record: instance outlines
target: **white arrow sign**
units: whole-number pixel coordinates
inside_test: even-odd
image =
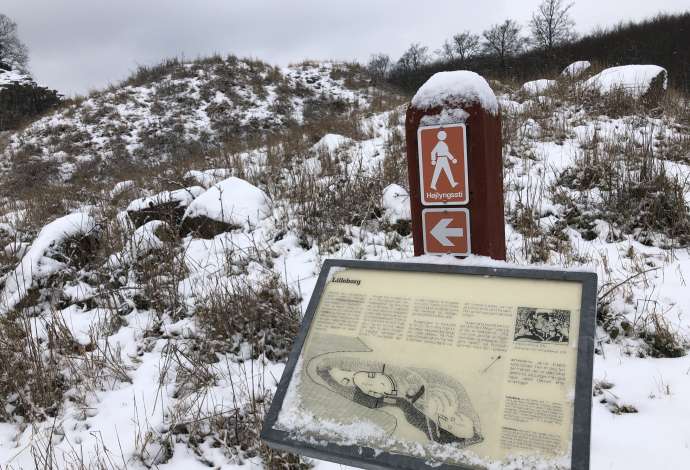
[[[454,220],[450,218],[444,218],[439,221],[431,230],[432,236],[438,240],[442,245],[446,247],[451,247],[456,245],[448,239],[451,237],[460,237],[464,236],[464,232],[463,228],[455,228],[447,226]]]

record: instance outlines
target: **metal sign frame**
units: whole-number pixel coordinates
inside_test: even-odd
[[[573,418],[571,470],[589,470],[591,425],[592,384],[596,306],[597,274],[589,272],[567,271],[540,269],[500,268],[450,265],[327,259],[324,263],[292,350],[261,431],[261,438],[273,448],[297,453],[310,457],[373,470],[403,469],[412,470],[479,470],[475,467],[446,464],[433,466],[421,459],[404,455],[390,453],[363,446],[337,444],[333,442],[323,445],[292,439],[288,433],[274,428],[291,380],[332,268],[352,268],[385,271],[456,274],[489,277],[577,282],[582,285]]]
[[[465,123],[456,123],[450,124],[422,126],[417,129],[417,140],[419,160],[419,178],[421,202],[423,206],[442,206],[465,205],[469,203],[469,193],[470,195],[468,172],[468,157],[467,132]],[[424,175],[424,160],[422,152],[422,142],[421,135],[423,130],[432,129],[455,128],[460,126],[463,139],[463,161],[464,171],[462,176],[464,180],[464,197],[462,201],[456,201],[440,202],[428,201],[425,196]]]

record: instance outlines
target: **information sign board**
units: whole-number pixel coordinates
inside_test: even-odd
[[[264,423],[262,437],[273,447],[363,468],[453,468],[471,469],[498,468],[502,463],[518,468],[588,469],[596,275],[592,273],[523,269],[329,260],[324,265],[293,350]]]

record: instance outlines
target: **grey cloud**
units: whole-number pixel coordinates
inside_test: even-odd
[[[250,56],[283,65],[307,58],[322,59],[366,60],[371,53],[382,51],[396,57],[412,42],[420,42],[435,50],[445,38],[465,28],[478,32],[509,16],[525,24],[539,0],[495,1],[439,0],[432,2],[381,0],[141,0],[100,1],[96,0],[4,0],[0,10],[18,22],[20,35],[30,48],[30,67],[38,80],[67,94],[82,93],[123,79],[139,64],[153,64],[166,57],[181,56],[191,58],[216,52]],[[621,20],[636,19],[654,14],[659,8],[647,0],[577,0],[573,12],[579,31],[587,31],[597,25],[611,25]],[[666,0],[663,7],[669,11],[677,11],[687,8],[687,0]]]

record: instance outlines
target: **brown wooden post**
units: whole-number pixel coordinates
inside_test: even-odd
[[[418,95],[426,91],[426,99],[413,98],[406,115],[406,137],[414,255],[450,253],[459,256],[471,253],[501,260],[506,258],[501,132],[501,118],[493,93],[484,79],[472,72],[460,71],[437,74],[421,87]],[[463,124],[466,131],[466,189],[462,185],[461,162],[454,151],[450,157],[433,157],[438,162],[445,159],[442,166],[452,169],[457,183],[437,201],[428,198],[439,196],[421,188],[424,182],[420,180],[420,162],[418,134],[429,127],[432,133],[454,125]],[[440,75],[443,83],[441,96],[429,97],[427,92],[435,90],[433,81]],[[423,160],[425,179],[428,186],[428,170],[436,167]],[[441,156],[444,149],[460,148],[448,140],[447,146],[441,148]],[[431,159],[428,145],[423,150],[425,159]],[[444,175],[445,168],[441,168],[439,181],[451,175]],[[456,189],[465,190],[466,194],[451,192]],[[444,140],[446,133],[435,139]],[[461,233],[463,225],[468,233]]]

